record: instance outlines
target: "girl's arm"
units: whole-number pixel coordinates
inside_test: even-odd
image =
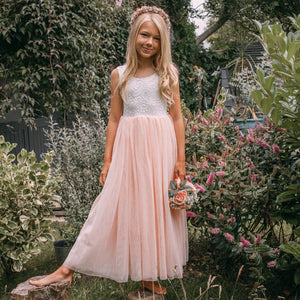
[[[111,107],[109,119],[107,128],[106,139],[105,153],[104,158],[104,164],[100,176],[99,181],[102,186],[105,184],[106,177],[110,166],[112,155],[113,146],[119,121],[122,114],[123,106],[122,99],[120,95],[119,90],[115,91],[118,85],[119,77],[117,69],[114,69],[111,74],[111,82],[110,86],[111,90]]]
[[[185,169],[185,132],[183,119],[181,109],[180,95],[179,88],[179,83],[178,83],[175,89],[174,94],[174,103],[170,106],[169,113],[173,120],[176,137],[177,143],[177,161],[174,168],[173,180],[179,177],[181,181],[183,181],[185,177],[186,172]]]

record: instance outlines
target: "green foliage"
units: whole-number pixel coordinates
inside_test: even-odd
[[[298,140],[300,133],[300,14],[295,19],[291,18],[294,27],[296,31],[287,34],[279,24],[270,25],[268,22],[263,24],[256,21],[261,37],[259,38],[272,60],[273,76],[269,76],[265,77],[262,70],[257,70],[257,80],[262,90],[256,90],[251,93],[257,104],[266,115],[270,116],[273,121],[288,130],[291,136]]]
[[[53,161],[53,168],[56,174],[63,178],[59,193],[61,197],[61,206],[66,212],[66,219],[69,228],[63,234],[66,240],[75,241],[89,213],[92,204],[102,189],[98,181],[103,164],[105,145],[105,135],[106,127],[100,116],[101,110],[98,108],[91,120],[86,120],[82,117],[77,116],[72,128],[63,128],[59,127],[53,122],[51,122],[49,132],[47,132],[48,142],[48,146],[55,154]]]
[[[47,115],[51,112],[59,111],[64,114],[71,112],[84,112],[90,110],[96,100],[104,108],[103,115],[107,115],[106,107],[105,105],[109,97],[109,75],[112,67],[123,63],[129,26],[128,20],[132,10],[132,2],[128,1],[124,6],[115,8],[115,4],[110,1],[86,1],[82,2],[49,0],[49,1],[22,0],[14,1],[0,1],[0,73],[1,87],[0,92],[1,108],[1,115],[16,108],[20,108],[22,119],[33,125],[34,117]]]
[[[283,218],[295,227],[300,225],[300,202],[299,198],[300,188],[300,156],[299,152],[300,142],[299,138],[300,134],[300,32],[300,15],[294,18],[290,18],[296,32],[286,33],[279,24],[270,25],[269,22],[262,24],[256,21],[257,27],[260,33],[260,39],[272,61],[272,71],[274,75],[266,76],[262,70],[257,69],[257,81],[261,88],[252,92],[253,98],[265,114],[269,115],[272,120],[276,123],[287,129],[289,136],[286,155],[292,159],[287,174],[283,174],[283,180],[288,183],[284,191],[278,195],[277,201],[281,208],[276,215]],[[280,246],[280,248],[287,254],[279,261],[281,269],[294,275],[294,281],[296,285],[300,284],[299,243],[296,239]]]
[[[284,239],[288,239],[289,235],[282,230],[277,230],[286,224],[280,217],[280,211],[285,206],[277,201],[277,196],[285,190],[285,186],[289,183],[296,184],[296,178],[289,168],[294,163],[294,156],[290,155],[289,146],[287,145],[288,135],[286,131],[276,126],[268,120],[263,124],[257,123],[254,129],[240,130],[231,114],[223,115],[222,101],[226,98],[222,89],[219,99],[219,103],[214,111],[210,109],[204,113],[188,118],[186,128],[186,146],[187,170],[193,181],[201,186],[199,196],[199,200],[191,209],[197,214],[193,224],[198,227],[202,234],[209,234],[216,263],[222,266],[224,272],[229,272],[232,264],[247,264],[247,269],[255,279],[261,282],[269,277],[271,273],[268,265],[269,259],[278,257],[273,247],[278,247]],[[297,207],[290,207],[296,219],[299,214]],[[257,244],[255,240],[259,233],[263,239]],[[248,239],[245,245],[241,240]]]
[[[51,221],[44,219],[52,214],[53,202],[59,198],[54,193],[58,188],[59,179],[53,175],[50,169],[53,153],[47,153],[42,161],[38,163],[33,152],[28,153],[24,148],[17,156],[9,153],[16,145],[5,141],[3,136],[0,136],[0,157],[1,165],[0,170],[1,174],[0,183],[0,188],[1,192],[0,199],[0,246],[1,268],[7,273],[13,271],[18,272],[22,270],[24,264],[33,256],[40,252],[40,243],[52,239],[50,232],[50,227]]]

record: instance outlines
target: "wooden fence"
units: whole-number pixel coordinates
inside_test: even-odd
[[[23,123],[16,122],[0,123],[0,135],[3,135],[6,141],[17,144],[16,148],[13,149],[12,153],[16,155],[19,153],[22,148],[26,149],[28,151],[34,151],[38,160],[42,159],[40,158],[41,154],[47,152],[46,139],[44,131],[48,128],[48,123],[49,123],[47,119],[40,118],[36,120],[36,129],[32,129],[27,126]]]

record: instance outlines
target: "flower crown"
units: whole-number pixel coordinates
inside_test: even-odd
[[[170,30],[171,25],[170,22],[169,17],[162,9],[155,6],[149,7],[151,6],[143,6],[135,11],[132,16],[130,22],[130,24],[132,27],[138,17],[143,14],[146,13],[155,13],[160,15],[164,20],[167,26],[169,32]]]

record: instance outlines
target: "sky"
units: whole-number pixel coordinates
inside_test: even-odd
[[[203,32],[206,26],[206,21],[198,18],[194,19],[191,20],[199,27],[196,30],[196,34],[199,35]],[[202,5],[204,1],[205,0],[191,0],[192,7],[195,8],[202,10]]]

